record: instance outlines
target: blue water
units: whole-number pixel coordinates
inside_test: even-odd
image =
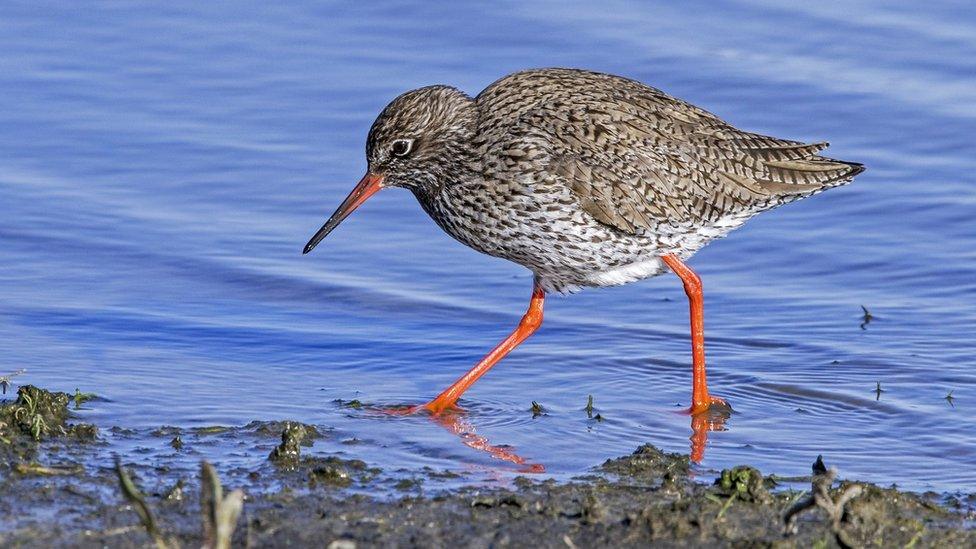
[[[976,7],[970,3],[821,2],[787,9],[776,2],[731,1],[688,6],[616,2],[568,7],[561,3],[497,2],[479,9],[420,2],[274,7],[258,3],[170,2],[165,9],[129,2],[82,6],[66,2],[6,4],[0,13],[0,370],[28,369],[15,381],[103,395],[79,416],[102,427],[109,444],[126,449],[108,427],[242,425],[253,419],[297,419],[335,430],[315,451],[339,451],[381,467],[450,469],[479,478],[508,476],[521,468],[464,444],[457,434],[423,417],[386,418],[336,405],[335,398],[385,404],[423,402],[455,379],[515,325],[527,303],[532,277],[521,267],[475,253],[442,234],[405,191],[386,191],[374,197],[309,256],[301,256],[302,245],[363,174],[365,134],[380,108],[401,91],[433,83],[450,83],[473,94],[507,72],[534,66],[574,66],[632,76],[706,108],[744,129],[793,139],[831,141],[830,155],[869,166],[856,184],[762,215],[689,262],[704,278],[711,389],[730,400],[737,412],[707,438],[702,473],[743,462],[780,474],[804,474],[820,452],[846,476],[936,491],[976,489],[976,140]],[[464,431],[474,431],[558,478],[568,478],[647,441],[671,451],[689,452],[690,419],[674,411],[688,403],[690,379],[687,307],[679,280],[663,276],[640,283],[548,300],[546,323],[537,335],[481,380],[464,398]],[[591,393],[603,422],[581,411]],[[532,418],[530,401],[542,404],[549,414]],[[861,304],[874,319],[861,329]]]

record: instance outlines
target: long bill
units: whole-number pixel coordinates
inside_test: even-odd
[[[307,254],[317,245],[351,213],[371,196],[380,190],[383,176],[367,173],[355,187],[326,222],[313,236],[304,247],[303,254]]]

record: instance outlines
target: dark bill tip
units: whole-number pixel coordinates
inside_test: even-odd
[[[312,237],[305,246],[302,253],[307,254],[314,248],[351,213],[371,196],[381,189],[382,176],[367,173],[340,205],[332,215]]]

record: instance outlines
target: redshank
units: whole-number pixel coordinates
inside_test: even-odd
[[[580,70],[552,68],[517,72],[498,80],[473,98],[453,87],[438,85],[411,90],[394,99],[374,121],[366,143],[368,172],[303,249],[307,254],[345,218],[377,191],[391,186],[409,189],[432,219],[450,236],[478,251],[521,264],[534,272],[534,286],[528,309],[517,328],[465,375],[421,408],[437,414],[453,406],[462,394],[494,365],[541,326],[546,293],[571,293],[581,288],[619,285],[672,271],[681,279],[690,304],[693,379],[690,412],[698,415],[723,400],[709,393],[706,380],[701,279],[683,262],[713,239],[722,237],[758,213],[850,182],[864,166],[819,156],[828,143],[801,143],[738,130],[709,112],[639,82],[622,77]]]

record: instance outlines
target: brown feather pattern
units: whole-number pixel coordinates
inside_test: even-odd
[[[864,169],[861,165],[820,156],[828,144],[787,140],[739,130],[709,112],[639,82],[616,76],[572,69],[540,69],[516,73],[498,80],[472,99],[454,88],[435,86],[408,92],[391,103],[372,126],[368,148],[371,170],[386,174],[389,184],[410,188],[428,213],[450,235],[475,249],[525,265],[551,290],[570,291],[578,287],[616,284],[660,273],[665,268],[657,258],[668,253],[687,258],[711,240],[723,236],[759,212],[847,183]],[[419,145],[412,159],[398,160],[384,155],[389,141],[399,137],[414,138]]]

